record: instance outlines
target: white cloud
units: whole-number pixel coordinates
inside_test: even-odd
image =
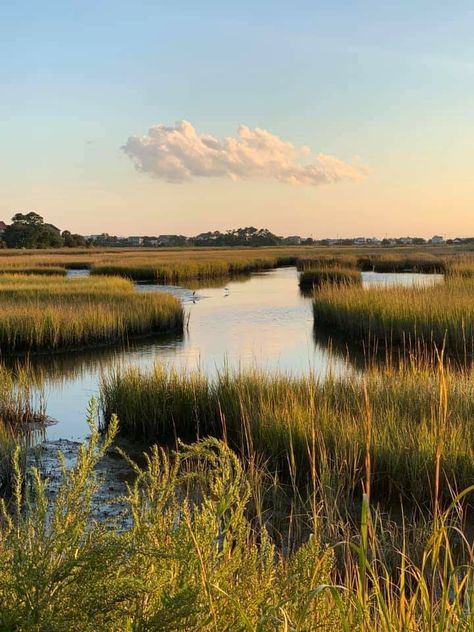
[[[354,165],[325,154],[319,154],[310,162],[305,162],[311,153],[308,146],[297,147],[263,129],[240,126],[235,137],[229,136],[221,140],[209,134],[199,134],[190,122],[183,120],[170,127],[160,124],[153,125],[146,136],[131,136],[122,149],[134,161],[136,169],[153,177],[173,183],[187,182],[196,177],[228,177],[234,180],[252,178],[271,178],[281,182],[297,185],[317,185],[337,182],[343,180],[360,180],[366,176],[367,170],[359,165]]]

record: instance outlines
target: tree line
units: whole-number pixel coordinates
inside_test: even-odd
[[[12,217],[11,224],[6,227],[1,237],[1,246],[8,248],[23,248],[33,249],[87,246],[87,240],[81,235],[72,233],[67,230],[62,231],[52,224],[45,222],[43,217],[35,212],[29,212],[25,214],[21,213],[17,213]]]

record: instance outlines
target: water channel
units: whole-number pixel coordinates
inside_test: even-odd
[[[351,371],[351,366],[346,357],[336,352],[314,336],[311,299],[302,295],[298,286],[298,274],[295,268],[281,268],[238,279],[218,282],[211,288],[209,283],[191,289],[183,287],[155,285],[137,285],[138,291],[147,292],[164,291],[174,294],[183,302],[187,315],[187,326],[184,334],[134,341],[119,347],[102,348],[85,352],[72,352],[33,357],[31,363],[42,368],[46,376],[45,395],[48,417],[58,423],[49,425],[46,434],[48,440],[79,441],[87,435],[88,429],[85,419],[88,403],[92,397],[98,395],[101,374],[116,367],[136,366],[146,370],[158,362],[180,370],[200,370],[211,376],[226,367],[233,369],[257,368],[261,370],[286,372],[296,375],[311,371],[322,377],[330,370],[339,374]],[[382,274],[362,273],[364,285],[381,284],[425,285],[439,282],[443,276],[416,274]],[[71,275],[71,280],[86,273],[74,271]]]

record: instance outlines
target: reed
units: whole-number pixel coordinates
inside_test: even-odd
[[[446,273],[449,277],[474,278],[474,259],[472,256],[468,256],[464,255],[456,258],[452,258],[447,262],[446,269]]]
[[[315,294],[313,305],[315,328],[322,327],[344,337],[349,341],[366,344],[370,341],[376,341],[385,348],[404,347],[415,351],[422,349],[444,348],[454,357],[464,360],[472,354],[474,342],[474,303],[472,299],[474,288],[474,279],[451,277],[443,283],[428,287],[377,287],[361,288],[353,285],[335,289],[329,286],[323,288]]]
[[[360,488],[364,470],[365,440],[363,391],[357,378],[319,381],[313,377],[295,378],[281,375],[271,376],[261,373],[221,374],[213,381],[199,373],[181,374],[158,367],[146,374],[135,369],[112,373],[103,379],[101,397],[105,420],[115,413],[121,418],[120,433],[148,442],[173,440],[174,436],[190,440],[209,435],[228,438],[232,446],[244,454],[255,452],[268,460],[281,475],[297,476],[307,484],[311,470],[310,447],[315,441],[318,478],[348,498]],[[400,494],[424,504],[430,497],[436,456],[438,423],[434,413],[439,395],[439,379],[428,367],[415,369],[407,366],[396,371],[372,369],[366,376],[366,387],[372,410],[372,432],[371,455],[374,473],[371,485],[374,494],[387,500],[398,499]],[[474,476],[474,432],[471,421],[474,414],[474,373],[449,373],[447,379],[450,392],[449,431],[445,437],[442,482],[442,496],[449,496],[452,489],[461,489],[470,484]],[[298,463],[297,474],[292,468]]]
[[[0,268],[0,274],[5,274],[9,275],[16,274],[24,275],[47,276],[56,276],[58,275],[63,276],[66,274],[66,270],[64,267],[56,266],[38,266],[34,267],[18,266],[8,266],[10,267]]]
[[[361,274],[358,270],[350,268],[334,267],[322,267],[318,268],[308,268],[299,273],[299,285],[302,289],[307,290],[320,287],[328,284],[337,286],[356,285],[361,284]]]
[[[10,496],[13,482],[13,471],[12,466],[13,456],[18,447],[22,445],[31,431],[33,425],[42,425],[47,418],[41,396],[35,395],[34,388],[41,391],[42,379],[41,373],[37,372],[33,373],[28,367],[9,369],[0,364],[0,496]]]
[[[302,271],[321,268],[358,268],[358,258],[354,255],[343,255],[345,254],[332,255],[326,254],[324,255],[300,257],[297,261],[296,266],[298,271]]]
[[[278,265],[278,259],[258,257],[254,259],[221,259],[205,260],[157,264],[153,265],[146,262],[133,261],[126,265],[111,264],[94,266],[91,270],[92,275],[118,276],[138,281],[152,281],[162,284],[171,284],[186,280],[202,280],[225,277],[259,271],[272,269]]]
[[[184,317],[182,306],[176,298],[170,295],[156,293],[142,294],[137,293],[132,283],[122,279],[96,279],[84,278],[71,280],[58,277],[50,277],[19,275],[1,275],[0,280],[0,298],[2,305],[0,316],[0,350],[2,354],[45,351],[50,352],[119,342],[133,336],[182,330]]]
[[[430,274],[435,273],[443,274],[446,270],[446,263],[441,257],[428,253],[409,253],[411,254],[371,255],[363,256],[359,257],[357,265],[362,271],[372,271],[382,273],[410,272]]]
[[[468,632],[474,628],[472,581],[474,556],[467,539],[456,539],[462,498],[456,498],[451,509],[437,517],[423,542],[419,560],[410,556],[405,543],[400,549],[392,549],[368,497],[364,495],[357,534],[337,545],[323,541],[320,515],[313,516],[311,537],[296,551],[285,554],[276,548],[264,525],[257,529],[248,519],[253,481],[234,453],[223,443],[212,439],[190,446],[183,446],[171,457],[155,446],[142,469],[134,464],[135,478],[124,500],[129,521],[120,529],[111,517],[101,524],[93,519],[93,500],[100,486],[94,468],[112,442],[117,422],[113,419],[103,444],[93,426],[89,442],[81,448],[75,467],[64,469],[62,483],[55,496],[48,494],[47,484],[34,468],[30,474],[32,493],[24,493],[22,470],[16,469],[15,504],[17,511],[13,518],[4,509],[0,529],[0,629],[11,630],[67,632],[130,630],[198,630],[206,632],[221,630],[267,630],[277,632],[329,632],[350,631],[405,632],[409,630]],[[341,548],[344,554],[341,570],[337,561]]]

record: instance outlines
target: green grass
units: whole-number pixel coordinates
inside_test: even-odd
[[[43,406],[33,396],[31,387],[41,385],[41,374],[35,374],[27,368],[10,370],[0,364],[0,496],[9,495],[12,487],[12,461],[14,452],[28,434],[32,424],[44,423],[45,413]]]
[[[113,419],[104,443],[92,426],[90,441],[81,448],[76,466],[63,471],[61,487],[53,497],[47,493],[47,484],[35,469],[30,474],[31,485],[25,487],[20,468],[16,470],[15,501],[16,511],[13,518],[4,510],[0,526],[0,629],[33,632],[197,631],[294,632],[406,632],[411,631],[468,632],[474,628],[474,612],[471,585],[474,568],[473,552],[467,541],[456,542],[457,512],[437,513],[421,548],[419,560],[410,556],[404,543],[399,550],[390,548],[368,496],[363,497],[359,528],[353,537],[337,544],[325,543],[321,531],[322,516],[316,511],[312,519],[312,536],[296,551],[285,554],[276,548],[263,523],[257,527],[248,518],[253,500],[253,482],[235,454],[222,442],[210,440],[182,448],[171,458],[157,447],[152,450],[143,469],[135,466],[136,477],[123,502],[130,521],[120,529],[111,517],[102,524],[93,519],[93,500],[100,485],[94,467],[112,442],[117,423]]]
[[[179,301],[170,295],[154,293],[146,294],[137,293],[132,283],[123,279],[95,278],[66,279],[59,277],[49,277],[22,275],[1,275],[0,280],[0,299],[2,306],[0,313],[0,350],[3,354],[23,352],[54,351],[120,342],[132,336],[183,330],[183,309]]]
[[[214,381],[198,373],[180,374],[157,366],[153,372],[144,373],[134,368],[105,376],[101,391],[105,420],[115,413],[121,418],[120,432],[124,435],[151,443],[172,440],[175,436],[191,440],[209,435],[228,438],[232,446],[243,454],[256,453],[271,463],[273,468],[288,479],[299,478],[299,483],[308,483],[315,462],[320,480],[347,499],[360,489],[364,468],[364,458],[367,436],[367,408],[362,387],[357,379],[331,378],[321,382],[311,377],[298,379],[280,375],[272,376],[260,373],[222,374]],[[448,374],[446,378],[450,393],[450,415],[448,420],[438,418],[440,378],[429,369],[406,368],[394,372],[373,369],[365,377],[372,425],[370,450],[373,466],[372,490],[382,499],[396,501],[401,494],[423,504],[429,501],[434,484],[435,460],[440,441],[443,447],[443,475],[441,483],[443,494],[449,497],[451,488],[462,489],[474,480],[474,374]]]
[[[450,277],[444,283],[429,287],[376,287],[364,288],[353,286],[340,287],[336,289],[326,286],[314,295],[314,320],[316,328],[322,327],[344,337],[348,341],[366,343],[371,340],[387,347],[395,346],[409,348],[414,351],[421,349],[432,350],[435,344],[440,350],[444,346],[451,355],[464,359],[472,354],[474,342],[474,279]]]
[[[305,290],[320,287],[327,284],[342,286],[356,284],[361,284],[361,273],[357,270],[351,268],[333,267],[322,267],[318,268],[307,268],[299,273],[299,286]]]

